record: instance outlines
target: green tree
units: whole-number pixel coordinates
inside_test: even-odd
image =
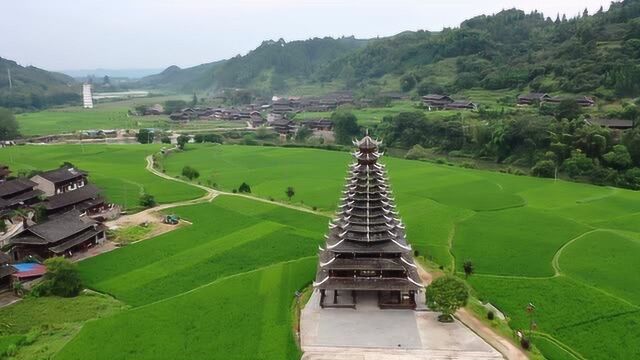
[[[353,113],[346,111],[339,111],[332,114],[331,119],[334,123],[334,129],[336,141],[337,143],[346,145],[351,143],[353,137],[360,135],[360,129],[357,123],[357,119]]]
[[[177,139],[177,145],[179,149],[184,150],[184,149],[186,145],[190,140],[190,137],[185,135],[180,135]]]
[[[296,141],[302,143],[306,141],[313,133],[313,132],[310,128],[306,126],[301,126],[296,133],[295,138]]]
[[[153,143],[155,134],[154,133],[154,132],[148,129],[140,129],[137,134],[136,137],[138,142],[142,144],[148,144]]]
[[[244,182],[239,186],[238,191],[238,192],[243,193],[251,193],[251,189],[249,185],[245,182]]]
[[[447,322],[453,321],[451,315],[458,309],[466,305],[469,298],[469,291],[465,283],[461,280],[453,276],[448,275],[435,280],[426,288],[426,302],[428,307],[433,310],[443,313],[439,318],[440,321]]]
[[[593,160],[589,159],[581,150],[577,150],[572,153],[571,157],[565,160],[563,164],[563,169],[571,178],[575,178],[579,176],[589,174],[594,168]]]
[[[463,264],[463,269],[465,273],[465,277],[467,277],[467,278],[474,273],[474,265],[472,261],[470,260],[466,260]]]
[[[198,103],[198,98],[195,92],[194,91],[192,99],[191,104],[192,107],[196,106]]]
[[[563,119],[573,120],[578,118],[582,113],[582,109],[580,105],[575,100],[571,99],[563,99],[557,106],[555,112],[555,116],[558,120]]]
[[[140,196],[139,200],[139,204],[145,208],[149,208],[153,207],[157,204],[155,199],[153,195],[146,193],[145,193]]]
[[[171,139],[167,136],[165,135],[161,137],[161,142],[164,144],[169,144],[171,143]]]
[[[0,140],[11,140],[17,138],[19,135],[19,125],[15,118],[14,114],[9,110],[5,108],[0,108]]]
[[[111,84],[110,79],[111,78],[107,75],[106,74],[103,78],[103,85],[109,85]]]
[[[542,160],[538,161],[532,169],[532,175],[539,177],[553,178],[555,175],[556,165],[553,161],[549,160]]]
[[[200,175],[198,171],[194,168],[190,166],[186,165],[188,166],[184,166],[182,170],[182,175],[190,180],[193,180],[199,177]]]
[[[295,191],[293,187],[289,186],[285,191],[286,196],[287,196],[289,200],[290,202],[292,198],[295,194]]]
[[[62,257],[55,257],[46,260],[44,263],[47,269],[42,281],[33,289],[35,295],[46,296],[52,295],[64,297],[73,297],[78,295],[83,288],[81,279],[77,269],[77,265],[69,260]]]
[[[625,145],[618,144],[620,145],[615,145],[611,151],[603,155],[603,158],[606,164],[613,168],[617,170],[625,170],[630,166],[632,162],[630,154]]]
[[[165,113],[170,114],[174,112],[176,112],[187,107],[187,102],[183,100],[168,100],[164,102],[164,107]]]

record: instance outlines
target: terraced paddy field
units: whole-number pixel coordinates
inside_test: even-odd
[[[87,323],[79,334],[57,354],[56,359],[160,359],[299,359],[300,355],[292,332],[291,307],[295,292],[311,283],[316,267],[315,254],[328,218],[235,196],[221,195],[212,202],[172,209],[183,218],[188,219],[193,225],[80,262],[81,274],[90,288],[112,295],[132,308],[110,317]]]
[[[640,301],[635,273],[640,255],[640,229],[635,221],[640,211],[640,193],[619,189],[489,172],[390,158],[384,158],[401,216],[406,221],[409,240],[423,257],[461,272],[464,259],[474,261],[476,272],[469,280],[481,299],[492,302],[510,317],[513,329],[528,329],[530,319],[524,309],[530,301],[535,304],[536,337],[543,352],[551,358],[561,356],[595,359],[640,359]],[[291,202],[329,212],[333,211],[337,203],[350,157],[348,153],[303,149],[231,146],[191,146],[189,151],[172,155],[165,160],[166,173],[178,175],[184,165],[193,166],[201,172],[200,181],[231,191],[244,181],[250,185],[254,195],[286,202],[285,188],[290,185],[297,191]],[[318,234],[325,230],[319,225]]]
[[[139,210],[138,199],[141,193],[145,192],[154,195],[158,203],[170,203],[178,201],[194,199],[204,195],[204,191],[188,185],[163,179],[152,174],[145,169],[146,163],[145,157],[150,154],[159,150],[160,145],[43,145],[41,146],[19,146],[0,149],[0,163],[8,165],[15,174],[23,170],[47,170],[59,167],[65,161],[70,162],[79,168],[89,172],[89,180],[94,183],[104,191],[104,195],[112,202],[119,204],[130,210]]]

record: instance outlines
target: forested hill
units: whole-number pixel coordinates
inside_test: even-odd
[[[592,14],[584,13],[572,18],[561,16],[551,18],[537,12],[527,13],[516,9],[506,10],[492,16],[479,16],[463,22],[459,27],[435,32],[422,31],[401,33],[395,36],[367,41],[350,38],[333,39],[328,38],[289,42],[280,41],[266,41],[259,47],[245,55],[235,57],[215,66],[208,63],[199,79],[184,80],[194,68],[180,70],[164,84],[186,90],[227,87],[248,88],[283,92],[302,84],[318,84],[332,82],[349,89],[376,87],[422,94],[430,92],[453,93],[467,88],[512,89],[547,92],[588,94],[606,98],[640,95],[640,0],[626,0],[611,4],[610,9]],[[146,83],[152,87],[153,80]]]
[[[149,87],[166,87],[184,91],[189,91],[212,88],[237,87],[270,90],[278,90],[283,89],[291,85],[306,82],[318,71],[320,67],[327,64],[332,60],[349,54],[365,46],[368,40],[361,40],[351,37],[335,39],[328,38],[315,38],[303,41],[286,42],[281,39],[277,41],[264,41],[260,46],[243,56],[239,55],[228,60],[200,65],[192,68],[181,69],[176,66],[169,67],[160,74],[149,76],[141,79],[140,84]]]
[[[80,97],[81,87],[73,78],[63,74],[47,71],[31,66],[24,67],[11,60],[0,58],[0,107],[17,108],[33,108],[40,109],[48,106],[76,102],[80,102]],[[9,82],[9,71],[11,76],[11,88]]]
[[[472,87],[480,87],[491,90],[507,88],[522,88],[529,86],[531,90],[545,92],[594,93],[604,95],[638,95],[640,91],[640,0],[626,0],[619,3],[612,3],[609,10],[590,15],[586,12],[574,18],[558,17],[553,19],[536,12],[528,14],[516,9],[503,11],[493,16],[479,16],[463,22],[459,28],[444,30],[436,34],[422,31],[409,33],[372,42],[363,50],[335,61],[322,71],[320,78],[325,81],[341,78],[354,85],[387,75],[400,76],[402,88],[406,91],[416,88],[420,92],[449,92]]]

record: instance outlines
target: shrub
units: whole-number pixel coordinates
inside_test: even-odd
[[[409,150],[405,156],[406,159],[413,160],[422,160],[427,158],[428,156],[426,149],[421,146],[417,144],[416,144]]]
[[[244,182],[239,186],[238,191],[238,192],[243,193],[251,193],[251,189],[249,185],[246,183]]]
[[[234,188],[232,191],[233,194],[234,192],[234,194],[238,192],[238,190]]]
[[[491,310],[490,309],[487,313],[487,319],[490,320],[494,320],[495,316],[494,312]]]
[[[538,161],[532,169],[532,175],[539,177],[552,178],[554,177],[555,173],[556,166],[554,162],[550,160],[542,160]]]
[[[200,175],[198,171],[190,166],[186,165],[188,166],[183,167],[182,171],[182,175],[189,179],[190,180],[197,179]]]
[[[35,296],[47,296],[52,295],[64,297],[72,297],[77,296],[82,289],[82,284],[76,264],[62,257],[55,257],[46,260],[44,263],[47,269],[43,279],[33,290]]]
[[[530,340],[524,337],[520,339],[521,347],[526,350],[529,350],[530,348]]]
[[[170,144],[171,142],[170,138],[167,136],[162,136],[161,138],[161,142],[165,144]]]
[[[139,203],[142,206],[146,208],[150,208],[156,205],[157,204],[155,199],[153,195],[145,193],[140,196]]]

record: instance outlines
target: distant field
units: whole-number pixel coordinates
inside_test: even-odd
[[[162,96],[158,97],[139,98],[101,103],[97,103],[93,109],[84,109],[80,107],[69,107],[15,115],[20,127],[21,134],[28,136],[70,133],[81,130],[108,129],[170,128],[167,116],[143,117],[128,116],[128,111],[138,104],[150,104],[161,103],[170,99],[180,99],[191,100],[185,96]]]
[[[63,162],[67,161],[72,163],[79,168],[89,172],[89,180],[102,189],[109,201],[122,205],[126,208],[134,210],[138,208],[138,199],[141,193],[145,192],[154,195],[158,202],[165,203],[193,199],[204,195],[203,191],[194,187],[160,178],[145,170],[145,157],[159,150],[161,145],[43,145],[41,146],[19,146],[2,149],[0,153],[0,163],[8,165],[15,174],[22,170],[47,170],[59,167]]]
[[[495,304],[512,318],[513,328],[524,328],[529,323],[524,309],[529,302],[536,304],[536,320],[539,332],[547,334],[554,341],[544,338],[541,350],[550,352],[549,356],[563,352],[553,341],[564,344],[583,356],[595,359],[640,357],[640,350],[632,345],[640,340],[640,293],[636,290],[640,285],[628,279],[640,255],[640,231],[635,213],[640,211],[640,193],[626,190],[483,171],[390,158],[385,158],[399,211],[407,226],[408,238],[420,255],[460,272],[463,260],[473,260],[476,273],[470,279],[479,296]],[[286,202],[285,188],[290,185],[297,191],[291,202],[330,212],[335,210],[350,158],[349,153],[304,149],[234,146],[193,146],[188,151],[172,155],[164,161],[168,174],[178,175],[185,164],[200,170],[202,182],[230,191],[244,181],[250,185],[254,195]],[[602,338],[614,339],[603,344]]]
[[[89,286],[136,307],[112,317],[86,324],[82,331],[57,355],[56,359],[127,359],[187,358],[193,359],[300,359],[292,332],[290,307],[296,291],[309,284],[316,270],[316,253],[328,218],[229,195],[217,197],[213,202],[171,210],[194,224],[153,239],[137,243],[85,261],[80,264],[81,275]]]
[[[353,113],[358,118],[358,123],[362,126],[372,126],[382,121],[385,116],[391,116],[396,115],[400,112],[422,111],[414,106],[417,102],[407,101],[394,101],[389,107],[376,107],[356,109],[352,109],[346,110]],[[299,121],[308,119],[329,118],[331,117],[332,112],[304,112],[296,114],[294,120]]]

